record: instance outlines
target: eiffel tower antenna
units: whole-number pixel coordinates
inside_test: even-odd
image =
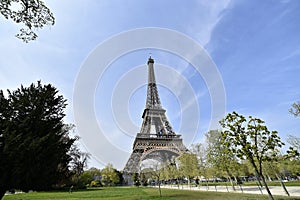
[[[152,159],[156,160],[160,162],[165,162],[173,158],[178,156],[182,153],[188,151],[184,145],[182,141],[181,135],[175,133],[165,114],[166,110],[162,108],[161,102],[159,96],[156,82],[155,78],[154,65],[154,60],[150,55],[147,62],[148,70],[148,83],[147,90],[146,105],[142,116],[143,120],[141,128],[139,133],[137,133],[133,146],[133,150],[129,158],[123,171],[127,174],[131,174],[139,172],[140,166],[143,160]],[[129,179],[126,181],[130,182],[130,178],[126,177]]]

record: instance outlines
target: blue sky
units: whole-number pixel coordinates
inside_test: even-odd
[[[251,115],[265,120],[269,129],[278,131],[284,141],[288,134],[299,135],[299,120],[287,112],[292,103],[300,100],[300,25],[300,2],[296,0],[221,0],[177,1],[171,0],[161,1],[157,0],[131,1],[114,0],[100,1],[92,0],[78,1],[64,0],[66,1],[50,0],[45,3],[50,7],[56,19],[55,25],[38,31],[39,40],[26,44],[14,37],[20,27],[1,16],[0,44],[1,48],[0,61],[0,90],[13,89],[40,80],[44,83],[53,83],[68,100],[66,122],[77,124],[74,114],[74,92],[81,70],[92,53],[105,41],[121,33],[138,28],[154,27],[177,31],[187,36],[203,47],[220,74],[226,95],[226,112],[236,111],[244,115]],[[82,136],[81,145],[94,154],[90,166],[101,167],[108,162],[100,156],[106,154],[111,163],[121,170],[128,159],[135,135],[139,130],[142,121],[141,116],[145,105],[147,74],[145,65],[150,53],[155,60],[157,81],[159,85],[159,92],[163,107],[167,109],[167,115],[176,132],[180,132],[186,145],[203,141],[203,134],[211,128],[212,120],[212,94],[205,77],[201,76],[189,62],[171,52],[153,48],[144,48],[121,55],[110,63],[103,76],[96,77],[97,85],[94,89],[93,103],[94,113],[105,138],[102,142],[95,140],[93,145],[83,142],[86,137],[96,138],[97,131],[76,130],[76,134]],[[114,150],[98,148],[92,145],[105,146],[106,141],[123,152],[120,156],[114,154]],[[88,125],[90,119],[85,116],[85,104],[79,108]],[[125,42],[136,42],[134,37]],[[88,77],[85,87],[90,87]],[[106,55],[98,55],[100,60]]]

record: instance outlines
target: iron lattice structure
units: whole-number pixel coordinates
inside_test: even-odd
[[[175,133],[173,129],[166,116],[166,110],[162,108],[162,107],[158,93],[155,77],[154,68],[154,60],[150,57],[148,60],[148,83],[146,105],[142,116],[143,120],[141,128],[140,133],[138,133],[133,144],[133,150],[131,155],[128,160],[124,169],[124,172],[130,174],[139,172],[140,168],[141,162],[148,159],[152,159],[157,160],[160,162],[165,162],[173,158],[178,156],[182,153],[188,151],[184,145],[182,141],[181,135]]]

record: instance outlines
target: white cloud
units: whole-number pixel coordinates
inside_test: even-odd
[[[231,0],[223,0],[215,1],[207,0],[198,1],[197,6],[194,13],[191,13],[192,17],[191,21],[187,23],[187,33],[197,39],[202,46],[206,46],[209,42],[213,31],[215,26],[220,20],[222,17],[222,12],[227,9],[231,2]]]

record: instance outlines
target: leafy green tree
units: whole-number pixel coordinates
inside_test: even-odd
[[[291,145],[287,151],[286,159],[289,159],[300,160],[300,138],[292,135],[289,135],[287,139],[287,142]]]
[[[113,186],[120,183],[121,182],[120,178],[120,174],[115,168],[114,169],[112,164],[107,164],[107,165],[104,169],[103,168],[101,172],[102,176],[102,181],[103,185],[112,186]]]
[[[10,19],[16,23],[22,23],[25,28],[21,28],[19,33],[15,36],[20,39],[27,43],[32,40],[35,40],[38,36],[33,30],[41,29],[46,25],[54,25],[55,19],[52,13],[49,8],[45,5],[43,1],[39,0],[0,0],[0,12],[6,19]]]
[[[280,181],[281,185],[283,188],[283,189],[288,196],[290,196],[290,195],[283,181],[282,180],[285,175],[285,173],[287,170],[287,162],[288,161],[284,160],[284,157],[280,155],[276,160],[267,161],[263,163],[263,168],[265,172],[266,175],[268,175],[269,179],[276,178]]]
[[[85,172],[81,173],[79,177],[77,178],[76,183],[75,185],[77,189],[84,189],[91,184],[91,183],[94,179],[91,173],[88,172],[90,171],[83,171]]]
[[[235,112],[228,114],[225,118],[220,121],[220,123],[224,130],[222,132],[223,141],[230,151],[240,159],[243,160],[247,160],[252,164],[259,181],[261,178],[271,200],[273,197],[269,189],[264,176],[262,164],[266,161],[271,161],[275,159],[279,152],[279,148],[283,146],[284,144],[278,135],[277,131],[269,131],[263,120],[256,118],[250,116],[247,118]]]
[[[234,174],[237,170],[237,161],[233,153],[223,144],[222,139],[222,135],[221,131],[215,130],[210,130],[209,132],[205,134],[207,143],[207,158],[208,164],[209,162],[212,167],[214,167],[219,171],[224,171],[226,175],[230,181],[232,186],[233,190],[235,190],[234,184],[232,179],[235,175]]]
[[[183,153],[178,157],[179,163],[179,169],[180,173],[188,179],[188,184],[190,187],[191,178],[192,178],[198,175],[198,163],[196,155],[191,153]]]
[[[6,99],[1,90],[0,95],[0,136],[1,140],[0,147],[1,152],[0,177],[0,197],[2,197],[5,191],[12,188],[20,189],[24,191],[33,190],[47,190],[59,183],[69,175],[68,167],[71,157],[68,153],[76,138],[69,138],[70,129],[63,121],[66,104],[66,100],[60,95],[58,95],[58,90],[50,84],[42,85],[40,81],[36,84],[32,84],[28,87],[22,87],[14,91],[8,91],[8,96]]]
[[[147,173],[151,175],[151,179],[152,177],[156,182],[158,184],[159,196],[162,197],[161,186],[161,181],[164,173],[163,164],[164,163],[160,163],[155,161],[152,162],[151,162],[149,167],[146,169],[144,169],[148,172]]]
[[[81,174],[78,179],[78,184],[77,182],[79,189],[80,187],[85,188],[86,186],[97,187],[101,186],[100,178],[101,176],[101,172],[100,170],[95,168],[91,168],[91,169],[86,170],[82,173]]]
[[[171,180],[173,184],[173,181],[172,180],[176,180],[176,181],[179,187],[179,183],[178,178],[180,177],[180,173],[178,168],[177,167],[176,161],[174,158],[173,160],[166,162],[163,166],[163,178],[166,180]]]
[[[80,180],[80,178],[83,172],[84,172],[84,168],[87,167],[87,162],[90,157],[90,155],[89,153],[81,152],[77,146],[75,145],[73,145],[68,153],[71,157],[72,158],[69,164],[69,166],[71,170],[72,175],[72,179],[73,185],[74,185],[80,188],[83,188],[87,185],[82,183]]]
[[[300,174],[300,138],[292,135],[289,135],[287,139],[287,142],[291,145],[287,151],[287,154],[283,156],[284,163],[286,163],[284,166],[286,167],[286,171],[289,171],[291,176],[299,176]]]
[[[2,90],[0,90],[0,199],[2,198],[7,189],[9,189],[9,185],[8,187],[7,182],[9,179],[9,173],[7,173],[10,168],[10,166],[8,163],[8,158],[7,154],[4,150],[5,146],[5,131],[9,118],[9,102],[5,97]]]
[[[287,152],[287,157],[291,158],[299,159],[300,155],[300,138],[292,135],[289,135],[288,138],[288,143],[292,146],[290,146],[288,151]],[[292,104],[292,108],[288,111],[296,117],[300,116],[300,101],[299,101]]]
[[[201,143],[196,144],[192,145],[191,152],[196,156],[198,164],[198,174],[196,175],[200,176],[199,175],[203,176],[206,180],[207,189],[209,186],[208,187],[209,172],[209,168],[207,160],[207,152],[206,147]]]
[[[101,174],[101,170],[94,167],[91,168],[85,171],[86,173],[90,174],[93,178],[93,180],[100,180]]]
[[[131,176],[134,185],[137,186],[137,187],[141,185],[140,181],[140,177],[139,173],[133,173],[132,178]]]

